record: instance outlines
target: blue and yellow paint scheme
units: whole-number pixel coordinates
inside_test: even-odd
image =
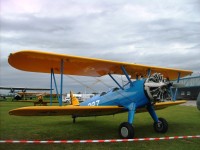
[[[68,106],[62,106],[62,98],[59,99],[59,106],[34,106],[18,108],[10,111],[10,115],[29,116],[61,115],[72,115],[75,123],[76,117],[94,116],[109,115],[124,112],[128,112],[128,117],[127,122],[120,123],[119,130],[119,134],[121,138],[134,138],[134,129],[132,125],[134,121],[134,117],[136,112],[148,111],[154,121],[154,128],[156,132],[163,133],[167,132],[168,128],[168,122],[163,118],[158,118],[154,109],[162,109],[172,105],[175,105],[187,102],[185,101],[174,101],[175,93],[172,93],[170,89],[173,85],[170,81],[171,80],[177,79],[177,83],[180,78],[191,74],[193,71],[186,70],[167,68],[120,62],[75,56],[35,51],[25,50],[10,54],[8,61],[10,65],[18,69],[26,71],[49,73],[51,74],[51,85],[50,89],[52,89],[54,83],[58,95],[57,85],[54,74],[61,74],[60,89],[60,95],[62,95],[63,74],[97,77],[109,75],[117,85],[118,87],[114,88],[109,91],[93,97],[79,104],[76,98],[71,94],[72,105]],[[125,75],[129,83],[122,87],[115,79],[111,74],[116,74]],[[173,99],[173,101],[169,100],[169,99]]]

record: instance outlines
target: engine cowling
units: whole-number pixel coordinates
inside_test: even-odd
[[[145,80],[144,87],[147,94],[150,100],[155,103],[156,102],[162,102],[167,100],[171,100],[170,87],[171,85],[172,87],[172,83],[170,83],[168,79],[164,78],[162,74],[158,73],[155,73],[153,74]]]

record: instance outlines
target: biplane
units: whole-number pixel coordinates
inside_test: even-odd
[[[10,90],[10,93],[14,93],[16,90],[20,90],[21,92],[25,92],[29,90],[30,92],[30,90],[33,91],[48,91],[51,89],[45,88],[32,88],[28,87],[30,88],[24,87],[12,87],[0,86],[0,89],[3,90]]]
[[[26,116],[71,115],[74,123],[77,117],[111,115],[124,112],[128,112],[128,117],[126,121],[120,124],[118,132],[121,138],[133,138],[135,133],[132,125],[134,121],[135,112],[148,111],[153,120],[153,127],[156,132],[161,133],[167,132],[168,128],[168,122],[163,118],[159,118],[156,114],[155,109],[162,109],[174,105],[175,105],[187,102],[183,100],[179,101],[175,101],[177,90],[172,93],[171,87],[176,87],[180,86],[178,83],[180,78],[192,74],[192,71],[186,70],[167,68],[144,65],[122,62],[83,57],[52,53],[37,51],[24,50],[15,53],[11,53],[8,59],[9,64],[15,68],[20,70],[33,72],[50,73],[50,88],[51,90],[54,84],[57,94],[62,95],[63,87],[63,75],[74,75],[96,77],[107,75],[116,83],[117,87],[113,89],[95,96],[81,103],[77,99],[71,92],[71,106],[62,106],[62,96],[59,97],[59,106],[32,106],[19,108],[9,111],[10,115]],[[117,81],[113,75],[125,75],[128,82],[123,86]],[[57,83],[55,79],[55,74],[60,74],[60,93],[58,92]],[[174,80],[177,79],[177,83],[172,83],[171,80]],[[53,101],[51,97],[49,101]],[[49,92],[52,93],[52,90]]]
[[[0,86],[0,90],[10,90],[10,93],[14,94],[13,97],[13,99],[18,100],[26,99],[26,95],[37,95],[38,93],[29,92],[29,93],[26,91],[49,91],[52,89],[44,88],[40,88],[24,87],[13,87],[15,86],[11,87],[5,86]],[[20,91],[22,92],[19,92]]]

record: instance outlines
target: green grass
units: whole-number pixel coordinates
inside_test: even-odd
[[[73,140],[78,139],[82,140],[89,139],[114,139],[119,138],[118,133],[118,127],[121,122],[127,121],[127,113],[119,114],[112,116],[78,118],[76,123],[74,125],[70,116],[29,117],[11,116],[8,113],[9,110],[19,107],[26,106],[32,106],[34,103],[24,102],[0,102],[0,139],[3,140],[7,139],[18,140]],[[158,116],[166,119],[169,125],[169,129],[167,133],[163,134],[155,133],[152,126],[153,122],[151,118],[148,113],[141,113],[136,115],[134,123],[135,135],[136,138],[151,137],[176,136],[179,135],[200,135],[200,111],[198,111],[196,107],[186,106],[174,106],[163,110],[157,111]],[[199,149],[200,139],[177,139],[179,140],[157,141],[131,142],[121,143],[107,143],[73,144],[0,144],[0,149],[54,149],[52,150],[62,149],[130,149]]]

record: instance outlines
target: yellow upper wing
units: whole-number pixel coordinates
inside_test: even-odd
[[[130,63],[121,62],[105,60],[90,58],[81,57],[61,54],[52,53],[26,50],[27,51],[20,51],[15,53],[11,53],[8,60],[10,65],[18,69],[26,71],[36,72],[49,73],[51,72],[51,68],[54,69],[54,73],[59,74],[60,74],[61,59],[63,59],[64,63],[64,74],[74,75],[89,76],[99,77],[100,76],[107,75],[108,73],[115,74],[124,74],[121,70],[121,66],[124,66],[131,77],[132,79],[137,78],[135,77],[139,75],[146,76],[149,68],[150,70],[151,68],[151,73],[157,72],[161,73],[166,77],[167,77],[171,80],[175,79],[178,77],[178,73],[180,73],[180,77],[183,77],[191,74],[192,72],[193,71],[168,68],[150,66]]]
[[[110,115],[123,112],[126,111],[123,107],[113,106],[75,106],[69,105],[71,106],[35,106],[23,107],[11,110],[9,113],[10,115],[23,116],[51,116],[68,115],[83,116],[81,117],[88,116],[95,116]],[[187,102],[183,100],[182,101],[168,102],[164,102],[155,104],[155,109],[163,109],[170,106],[181,104]],[[143,112],[147,110],[144,108],[139,108],[138,107],[137,112]]]

